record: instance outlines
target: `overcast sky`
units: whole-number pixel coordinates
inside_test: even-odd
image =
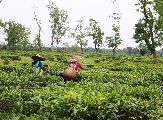
[[[112,31],[111,30],[111,25],[114,23],[109,19],[109,15],[112,15],[113,12],[117,12],[122,14],[121,19],[121,37],[123,40],[122,45],[119,46],[119,48],[129,47],[128,46],[134,47],[137,45],[136,44],[132,38],[132,37],[134,33],[134,25],[140,17],[140,16],[141,15],[136,12],[135,1],[137,0],[116,0],[119,1],[115,4],[112,3],[112,0],[50,0],[52,1],[61,9],[63,9],[68,12],[69,18],[68,20],[70,24],[70,27],[74,27],[76,25],[76,21],[81,19],[84,20],[84,23],[88,23],[89,19],[92,18],[99,22],[99,25],[106,35],[111,35]],[[50,45],[51,41],[51,32],[49,20],[49,14],[48,10],[46,6],[47,5],[49,0],[2,0],[2,2],[0,5],[0,18],[2,18],[4,22],[5,21],[13,20],[19,23],[21,23],[27,27],[30,28],[32,34],[31,35],[30,40],[31,42],[34,38],[35,34],[38,33],[38,28],[36,23],[34,19],[34,10],[36,13],[37,17],[41,20],[42,24],[42,40],[45,45]],[[70,46],[76,44],[74,40],[65,38],[63,41],[65,43],[69,43]],[[4,41],[4,37],[3,36],[2,31],[0,31],[0,41]],[[90,41],[88,46],[95,47],[93,46],[92,41]]]

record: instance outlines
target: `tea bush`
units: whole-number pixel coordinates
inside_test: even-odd
[[[34,68],[30,65],[32,61],[18,61],[19,64],[13,65],[0,65],[0,119],[6,120],[11,119],[26,119],[43,120],[47,119],[56,120],[62,119],[77,120],[147,120],[162,120],[163,118],[163,81],[163,65],[159,64],[160,63],[154,65],[149,63],[149,59],[145,56],[140,58],[136,56],[129,56],[121,55],[113,57],[110,55],[97,55],[87,54],[84,61],[88,61],[87,64],[88,69],[78,72],[82,76],[82,80],[78,82],[68,81],[67,83],[63,83],[62,78],[52,74],[55,73],[61,73],[68,65],[65,60],[66,60],[72,55],[63,53],[64,55],[63,59],[61,58],[62,54],[60,53],[44,53],[44,57],[47,54],[53,56],[57,56],[55,60],[48,59],[44,62],[50,63],[50,71],[41,75],[35,75]],[[16,53],[20,55],[24,53]],[[100,62],[95,61],[100,59]],[[31,54],[29,53],[25,55]]]

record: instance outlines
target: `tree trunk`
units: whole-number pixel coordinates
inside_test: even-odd
[[[53,48],[54,39],[53,35],[52,37],[51,35],[52,40],[51,45]]]
[[[145,17],[145,21],[146,23],[149,27],[149,31],[146,31],[149,33],[150,37],[150,42],[147,38],[145,41],[149,50],[150,50],[152,55],[153,55],[153,59],[152,63],[155,64],[157,63],[157,57],[155,48],[156,46],[155,47],[154,35],[153,30],[154,32],[153,28],[154,26],[153,22],[154,23],[153,15],[150,20],[149,18],[148,15],[148,12],[152,12],[151,11],[149,7],[147,12],[147,10],[146,5],[147,7],[147,0],[144,0],[143,7],[144,11],[143,12]]]
[[[13,40],[12,50],[15,52],[15,42]]]
[[[156,50],[154,50],[152,54],[153,55],[153,59],[152,63],[155,64],[157,63],[157,57]]]
[[[115,54],[116,47],[114,47],[112,51],[113,53],[113,57]]]
[[[81,53],[83,53],[83,48],[81,44],[80,49],[81,47]]]
[[[98,52],[97,45],[95,43],[95,50],[97,54]]]
[[[39,28],[39,31],[38,40],[39,52],[41,52],[41,28]]]
[[[53,34],[51,37],[52,40],[51,45],[51,52],[53,50],[54,38]]]

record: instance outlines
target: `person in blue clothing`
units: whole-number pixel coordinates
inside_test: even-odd
[[[45,66],[44,66],[42,61],[45,61],[45,58],[44,58],[38,54],[35,55],[31,57],[34,61],[32,62],[32,66],[36,68],[36,73],[37,75],[41,73],[43,69],[45,72]]]

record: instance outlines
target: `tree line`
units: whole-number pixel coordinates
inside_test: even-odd
[[[108,48],[111,48],[114,56],[118,47],[122,42],[120,31],[120,27],[121,13],[113,13],[110,18],[114,20],[112,27],[113,34],[107,35],[104,32],[100,27],[98,21],[94,19],[90,18],[89,23],[86,27],[83,20],[78,20],[75,28],[69,28],[68,16],[67,11],[61,9],[53,2],[49,2],[46,6],[49,12],[49,17],[50,15],[49,21],[51,24],[51,46],[51,50],[56,46],[60,43],[62,43],[62,38],[67,35],[67,36],[76,40],[76,42],[80,49],[81,53],[83,53],[87,47],[89,39],[93,40],[94,48],[96,53],[100,52],[100,49],[105,42]],[[157,63],[157,59],[156,48],[161,47],[163,42],[163,8],[163,4],[162,0],[139,0],[135,5],[138,7],[137,12],[141,13],[142,17],[135,25],[135,32],[133,36],[136,43],[139,43],[138,47],[141,54],[146,54],[147,52],[153,56],[153,63]],[[36,34],[33,44],[29,42],[30,30],[23,25],[14,21],[4,21],[0,18],[0,26],[3,30],[5,35],[6,47],[9,49],[14,50],[17,48],[24,50],[31,47],[35,47],[37,50],[41,51],[44,46],[41,39],[41,34],[42,30],[41,19],[40,21],[34,11],[34,18],[39,29],[38,34]],[[68,43],[63,43],[63,45],[68,47]],[[117,0],[113,2],[119,2]]]

